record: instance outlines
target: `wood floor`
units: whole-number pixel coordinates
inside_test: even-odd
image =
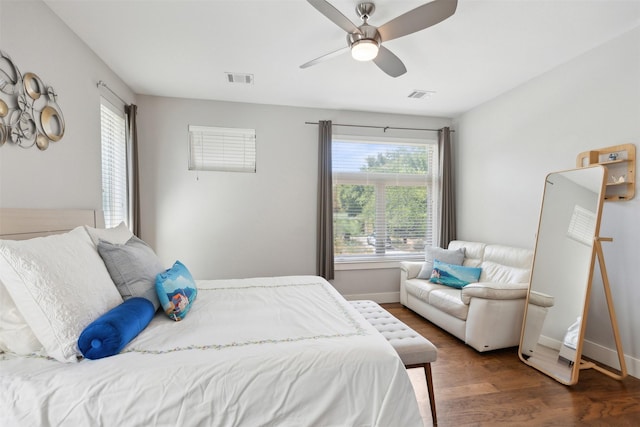
[[[629,377],[622,381],[616,381],[592,369],[581,371],[578,384],[570,387],[561,384],[519,361],[516,348],[480,353],[465,345],[461,341],[399,304],[382,304],[389,312],[428,339],[438,347],[438,360],[432,364],[432,370],[439,426],[640,426],[640,379]],[[419,402],[425,426],[431,426],[432,422],[423,369],[411,369],[409,374]]]

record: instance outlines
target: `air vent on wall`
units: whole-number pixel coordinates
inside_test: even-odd
[[[226,72],[227,79],[229,83],[252,84],[253,84],[254,80],[254,78],[253,74],[237,73]]]
[[[419,99],[424,98],[428,98],[435,94],[435,91],[419,90],[414,90],[407,96],[410,98]]]

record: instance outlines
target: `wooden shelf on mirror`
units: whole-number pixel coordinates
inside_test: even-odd
[[[607,179],[605,197],[605,201],[626,201],[632,199],[635,195],[635,177],[636,149],[634,144],[622,144],[583,152],[578,154],[576,162],[577,167],[585,167],[593,165],[601,165],[607,167]],[[613,155],[615,159],[610,158]]]

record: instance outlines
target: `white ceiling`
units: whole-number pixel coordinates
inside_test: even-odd
[[[44,0],[49,6],[135,93],[151,95],[325,108],[453,117],[497,96],[627,31],[640,25],[640,0],[460,0],[455,14],[441,24],[384,44],[405,62],[408,72],[394,80],[371,63],[361,63],[352,59],[348,53],[307,69],[299,69],[301,64],[346,45],[345,33],[304,0],[201,0],[197,1],[111,0]],[[377,0],[375,12],[369,23],[377,26],[426,2],[422,0]],[[358,0],[330,0],[332,4],[355,23],[361,24],[354,10]],[[229,84],[224,72],[251,73],[256,78],[253,85]],[[406,96],[415,89],[436,91],[429,99],[411,99]]]

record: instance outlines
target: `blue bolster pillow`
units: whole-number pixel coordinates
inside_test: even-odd
[[[97,359],[117,354],[149,324],[154,315],[156,310],[153,304],[147,298],[135,297],[125,301],[101,316],[85,328],[78,338],[78,346],[85,359]]]

